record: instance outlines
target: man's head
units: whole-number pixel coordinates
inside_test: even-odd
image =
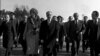
[[[99,14],[99,12],[97,11],[93,11],[91,17],[92,15],[92,19],[95,20],[98,18]]]
[[[11,19],[15,19],[15,13],[13,12],[9,12],[9,14],[11,18]]]
[[[62,16],[58,16],[57,19],[58,22],[62,22],[63,21],[63,17]]]
[[[57,16],[53,16],[53,19],[51,19],[57,21]]]
[[[73,14],[74,20],[78,20],[79,15],[77,14],[79,13],[75,13]]]
[[[87,15],[86,17],[85,15],[83,20],[86,22],[88,18]]]
[[[71,21],[72,21],[73,17],[71,16],[69,16],[68,20]]]
[[[28,15],[24,15],[24,22],[27,22]]]
[[[8,22],[10,19],[10,15],[8,14],[6,14],[6,16],[5,20]]]
[[[39,20],[43,21],[46,19],[42,18]]]
[[[52,17],[52,12],[51,11],[47,11],[46,13],[47,19],[51,19]]]

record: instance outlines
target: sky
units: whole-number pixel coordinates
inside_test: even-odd
[[[89,17],[89,19],[91,19],[91,15],[92,11],[96,10],[100,12],[100,5],[99,7],[100,3],[100,0],[1,0],[1,9],[5,9],[11,11],[13,11],[16,6],[20,6],[24,5],[28,7],[29,9],[32,8],[36,8],[38,10],[40,18],[41,17],[46,18],[46,11],[52,11],[53,15],[57,15],[55,16],[61,15],[64,19],[64,21],[67,21],[68,16],[72,16],[74,12],[75,14],[75,12],[79,13],[79,19],[82,19],[82,16],[83,14]]]

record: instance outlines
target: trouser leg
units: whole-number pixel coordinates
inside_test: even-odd
[[[47,48],[43,47],[43,56],[47,56],[45,55],[47,54],[45,49]]]
[[[71,56],[75,56],[75,51],[76,53],[75,48],[75,41],[73,39],[71,49]]]
[[[76,40],[77,50],[76,48],[77,51],[77,55],[78,53],[79,48],[80,44],[80,41],[78,40]]]
[[[53,48],[53,56],[57,56],[57,52],[56,47],[55,45]]]
[[[69,52],[69,41],[67,41],[66,44],[66,52]]]
[[[100,50],[100,45],[99,41],[96,41],[94,46],[95,56],[99,56]]]
[[[7,48],[6,51],[5,56],[9,56],[11,54],[12,48],[11,46],[11,48]]]
[[[6,50],[5,55],[5,56],[9,56],[8,53],[9,53],[8,50]]]
[[[56,51],[59,52],[59,43],[57,41],[56,46]]]
[[[85,47],[86,49],[85,44],[85,40],[83,40],[82,43],[83,54],[85,51]]]
[[[99,56],[99,52],[97,51],[95,51],[95,56]]]
[[[59,40],[59,45],[60,49],[62,49],[63,43],[62,39]]]
[[[27,46],[26,45],[26,41],[24,39],[22,43],[21,43],[23,50],[24,54],[26,54]]]
[[[48,49],[46,44],[43,44],[43,56],[44,56],[48,55],[49,49]]]
[[[93,48],[94,43],[92,42],[90,42],[90,56],[94,56],[94,46]]]
[[[90,56],[94,56],[94,51],[92,47],[90,47]]]

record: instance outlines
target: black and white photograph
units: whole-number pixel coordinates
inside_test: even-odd
[[[0,0],[0,56],[100,56],[100,0]]]

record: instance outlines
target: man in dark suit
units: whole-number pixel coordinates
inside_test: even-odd
[[[89,20],[87,24],[88,28],[87,26],[86,32],[88,32],[89,41],[90,45],[90,56],[98,56],[96,51],[95,48],[97,46],[95,46],[97,39],[97,32],[98,30],[97,19],[99,15],[98,11],[93,11],[92,14],[92,20]]]
[[[70,40],[69,33],[69,27],[70,23],[72,20],[73,19],[72,16],[69,16],[68,21],[69,22],[65,22],[64,27],[65,38],[66,46],[66,52],[69,52],[69,44]]]
[[[17,40],[17,33],[16,26],[16,22],[17,22],[15,17],[15,13],[11,12],[10,14],[11,16],[11,20],[14,28],[13,35],[15,47],[17,47],[17,43],[16,38]],[[16,35],[16,36],[14,35],[15,33]],[[15,32],[14,33],[14,31],[15,31]]]
[[[56,42],[56,38],[58,34],[57,35],[58,32],[57,31],[58,27],[57,29],[57,25],[55,21],[56,20],[52,20],[52,13],[53,12],[49,11],[46,13],[47,19],[48,20],[43,21],[41,24],[40,30],[40,34],[39,37],[40,35],[40,40],[43,44],[43,56],[46,56],[47,53],[49,55],[47,56],[51,56],[54,52],[52,51],[55,51],[54,48]],[[57,54],[53,55],[56,56],[56,55]]]
[[[23,35],[25,30],[27,19],[26,21],[27,17],[24,17],[23,19],[19,24],[18,30],[19,42],[22,46],[24,54],[26,54],[26,42],[23,38]]]
[[[2,31],[3,29],[3,47],[6,48],[6,52],[5,56],[9,56],[11,53],[14,39],[13,36],[17,37],[16,36],[16,33],[12,19],[11,19],[9,14],[6,15],[6,20],[4,21],[2,27],[3,27]]]
[[[80,37],[81,27],[82,25],[80,20],[78,20],[78,13],[74,13],[73,18],[74,16],[74,20],[72,21],[71,22],[69,28],[69,36],[71,39],[72,45],[71,49],[72,47],[71,52],[72,50],[72,56],[75,56],[76,52],[77,52],[78,55],[78,51],[80,42]],[[75,46],[75,44],[76,44],[76,45]]]
[[[63,22],[63,17],[62,16],[58,16],[57,19],[58,19],[59,29],[59,46],[61,50],[63,46],[63,42],[64,32],[64,26],[62,20]]]
[[[86,32],[87,25],[87,21],[88,17],[86,16],[84,16],[83,19],[84,20],[82,26],[82,33],[83,31],[82,35],[83,39],[82,37],[82,44],[83,54],[89,45],[88,44],[88,35],[87,37],[88,32]]]
[[[41,23],[44,21],[44,18],[42,18],[40,19]]]
[[[2,26],[3,20],[0,14],[0,37],[2,34]]]

